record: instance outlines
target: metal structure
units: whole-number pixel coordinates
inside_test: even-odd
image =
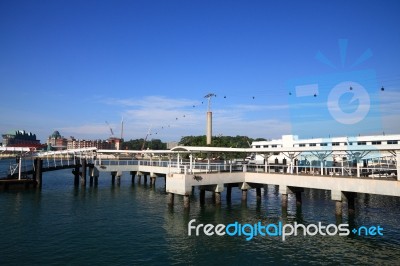
[[[212,120],[211,103],[211,98],[217,96],[213,93],[210,93],[203,97],[208,99],[207,119],[206,128],[206,143],[207,145],[211,145],[212,139]]]
[[[211,99],[212,97],[216,97],[217,96],[213,93],[210,93],[205,96],[203,97],[208,99],[208,106],[207,111],[210,112],[211,112]]]

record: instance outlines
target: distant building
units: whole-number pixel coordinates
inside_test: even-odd
[[[121,142],[119,138],[110,138],[107,140],[93,140],[75,139],[75,138],[71,136],[67,141],[67,149],[77,149],[82,148],[95,147],[98,149],[112,149],[119,150],[120,148],[120,142]]]
[[[71,135],[68,139],[62,136],[59,131],[55,130],[53,134],[48,137],[47,142],[48,150],[55,150],[74,149],[94,147],[98,149],[116,149],[116,150],[120,149],[121,139],[112,137],[106,140],[93,140],[77,139]]]
[[[5,147],[25,147],[38,148],[42,148],[42,145],[39,140],[36,139],[36,135],[30,132],[26,132],[25,130],[19,130],[15,131],[12,131],[8,133],[2,135],[3,140],[1,144]]]
[[[59,131],[54,131],[52,135],[49,136],[47,140],[47,144],[48,150],[62,150],[67,149],[67,143],[68,143],[67,139],[60,135]]]

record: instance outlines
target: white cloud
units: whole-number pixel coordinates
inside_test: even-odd
[[[396,114],[400,117],[400,91],[385,91],[380,94],[380,103],[382,115],[391,115]]]
[[[136,102],[135,108],[126,109],[123,114],[125,122],[125,134],[126,138],[144,138],[147,134],[149,128],[151,127],[151,138],[159,138],[163,140],[180,140],[181,136],[192,135],[204,135],[206,131],[206,111],[205,107],[199,108],[193,108],[192,103],[183,100],[177,101],[163,97],[155,99],[164,104],[156,104],[147,102],[143,99]],[[290,131],[290,125],[281,121],[270,119],[265,119],[258,120],[252,117],[247,117],[249,112],[260,112],[269,108],[264,106],[237,105],[228,107],[223,109],[213,109],[213,135],[247,135],[253,137],[262,137],[279,136]],[[145,98],[147,101],[150,97]]]
[[[199,105],[199,101],[190,100],[186,99],[171,99],[164,96],[147,96],[141,99],[132,99],[134,98],[126,99],[120,99],[112,98],[103,100],[103,102],[112,105],[119,105],[125,107],[148,108],[150,104],[152,106],[157,106],[163,109],[172,109],[189,107],[195,105]]]
[[[64,136],[65,137],[73,136],[77,138],[81,138],[98,139],[96,138],[104,139],[110,136],[111,134],[107,125],[105,124],[84,124],[86,125],[72,126],[59,128],[59,130]]]
[[[162,96],[149,96],[139,99],[114,99],[103,100],[106,104],[119,106],[122,110],[122,114],[124,118],[124,135],[126,139],[144,138],[151,126],[151,134],[148,138],[158,138],[164,141],[179,140],[182,136],[191,135],[204,135],[206,130],[206,106],[197,101],[186,99],[174,99]],[[305,108],[327,108],[326,102],[317,102],[315,103],[304,103],[265,105],[247,105],[243,104],[220,106],[213,106],[213,135],[246,135],[252,137],[279,138],[283,134],[292,133],[289,113],[289,109],[294,110]],[[399,121],[400,107],[399,103],[400,97],[400,92],[385,93],[381,99],[384,130],[395,132],[400,132],[399,127],[395,121]],[[66,131],[77,132],[88,135],[93,131],[108,134],[106,125],[87,125],[74,128],[65,128]],[[115,130],[120,125],[111,125]],[[307,126],[315,125],[311,122]]]

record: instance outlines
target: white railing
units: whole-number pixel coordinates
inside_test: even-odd
[[[93,162],[98,166],[146,166],[163,167],[168,168],[168,173],[180,173],[185,174],[206,173],[233,172],[237,171],[263,173],[282,174],[305,175],[316,175],[336,177],[351,177],[355,178],[359,175],[364,178],[391,178],[396,176],[396,168],[393,166],[387,167],[386,165],[382,166],[357,167],[343,166],[326,166],[322,167],[318,165],[289,165],[275,164],[261,165],[243,164],[215,163],[197,163],[181,162],[163,161],[139,160],[135,159],[129,160],[113,160],[109,159],[103,160],[98,159]]]
[[[246,165],[246,172],[272,173],[281,174],[306,175],[312,175],[335,176],[352,177],[356,178],[358,174],[363,178],[392,178],[396,177],[397,172],[395,166],[389,166],[385,165],[377,166],[360,167],[346,166],[325,166],[322,168],[316,165],[312,166],[297,166],[269,164],[268,166],[262,165]]]

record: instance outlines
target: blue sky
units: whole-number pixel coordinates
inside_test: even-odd
[[[301,116],[301,126],[315,131],[314,136],[326,135],[337,136],[356,133],[400,133],[400,29],[400,3],[396,1],[60,1],[14,1],[2,0],[0,4],[0,83],[2,103],[0,107],[0,132],[4,133],[14,129],[23,129],[34,132],[43,141],[56,129],[63,135],[89,139],[104,139],[110,136],[107,120],[116,135],[120,135],[120,121],[124,117],[124,139],[143,138],[151,127],[152,137],[167,141],[180,140],[181,136],[205,134],[207,104],[204,96],[211,92],[217,95],[212,101],[214,135],[247,135],[251,137],[278,138],[281,134],[302,133],[296,131]],[[297,101],[293,81],[323,82],[339,73],[351,73],[371,69],[375,74],[372,87],[365,87],[370,97],[369,115],[377,122],[372,129],[355,124],[348,131],[326,112],[329,90],[306,100],[307,104]],[[351,105],[345,112],[353,112],[362,102],[344,96],[342,105]],[[364,53],[366,59],[354,66]],[[332,120],[330,124],[321,124],[321,120]],[[354,74],[349,77],[356,79],[363,75]]]

